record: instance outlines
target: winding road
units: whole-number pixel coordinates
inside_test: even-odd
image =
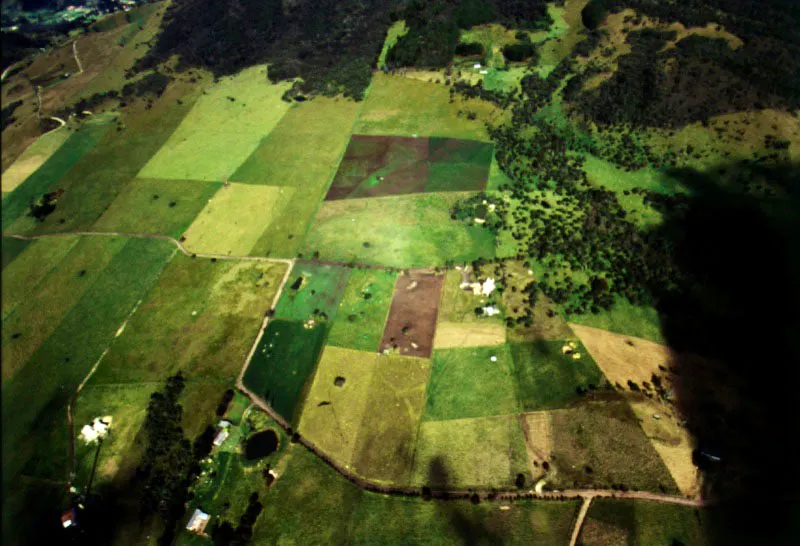
[[[584,522],[592,501],[596,498],[633,499],[695,507],[708,506],[710,502],[701,498],[693,498],[642,491],[618,491],[607,489],[572,489],[543,492],[528,490],[492,490],[493,495],[491,500],[488,492],[477,492],[481,498],[498,502],[527,498],[535,498],[544,500],[581,499],[582,503],[574,523],[569,546],[576,546]],[[82,231],[66,232],[35,235],[4,234],[3,236],[23,240],[32,240],[71,236],[116,236],[170,241],[183,255],[225,260],[254,261],[283,263],[288,266],[270,306],[274,310],[297,260],[289,259],[247,256],[238,256],[192,253],[177,239],[166,235],[139,233]],[[363,478],[332,460],[310,440],[301,436],[296,441],[311,451],[349,481],[366,490],[393,495],[419,495],[419,488],[382,485]],[[236,387],[250,399],[252,403],[264,411],[288,432],[292,430],[289,424],[266,402],[244,385],[243,378],[271,318],[266,314],[236,381]],[[82,388],[94,372],[109,349],[107,348],[81,383],[68,406],[68,424],[71,439],[69,456],[70,460],[68,487],[71,482],[74,470],[74,426],[72,416],[72,407]],[[473,490],[431,490],[431,497],[439,499],[459,497],[468,498],[477,491]],[[138,302],[123,323],[123,327],[139,306]],[[354,267],[359,264],[336,264]]]

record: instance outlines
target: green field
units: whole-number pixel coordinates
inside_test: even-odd
[[[366,411],[374,372],[381,364],[382,356],[375,352],[363,352],[327,346],[324,350],[316,371],[313,382],[304,403],[297,431],[338,463],[348,467],[351,462],[356,439]],[[343,385],[336,385],[337,378],[344,379]]]
[[[289,103],[281,100],[282,95],[290,86],[289,82],[272,85],[267,81],[265,66],[253,66],[234,76],[224,78],[206,91],[165,144],[138,173],[138,178],[226,181],[256,148],[261,140],[272,130],[289,108]]]
[[[146,233],[163,234],[179,238],[207,204],[222,184],[216,183],[185,180],[134,180],[124,188],[94,225],[93,229],[99,231],[113,231],[127,233]]]
[[[527,484],[531,481],[528,461],[522,429],[516,416],[438,421],[426,421],[421,424],[416,449],[412,481],[416,485],[443,488],[494,487],[511,488],[518,473],[525,474]]]
[[[702,546],[710,543],[707,538],[703,528],[703,520],[698,511],[691,507],[625,499],[595,499],[589,509],[578,542],[579,546],[605,546],[609,544],[625,544],[635,546],[646,546],[658,544],[682,544],[686,546]]]
[[[71,170],[85,154],[94,148],[109,128],[108,124],[96,123],[87,123],[72,133],[66,141],[30,176],[3,200],[2,207],[2,226],[4,233],[18,220],[27,214],[30,204],[45,193],[61,187],[59,183],[66,173]],[[61,209],[61,204],[56,206]]]
[[[418,424],[425,402],[425,389],[430,371],[430,362],[424,359],[391,355],[381,355],[372,378],[367,403],[369,410],[365,414],[358,434],[353,461],[354,470],[360,476],[383,483],[402,484],[408,481],[411,469]]]
[[[430,421],[514,414],[518,408],[515,389],[514,366],[508,346],[501,345],[496,347],[480,347],[436,350],[433,354],[431,376],[427,391],[427,397],[424,419]],[[492,357],[497,358],[493,363]]]
[[[456,103],[450,103],[448,87],[441,84],[430,83],[414,79],[377,73],[373,77],[372,84],[358,120],[352,132],[359,134],[417,136],[432,136],[483,140],[488,142],[488,135],[480,115],[472,121],[463,115],[458,115],[463,105]],[[494,108],[486,103],[477,103],[473,108],[478,114],[486,114]]]
[[[264,400],[288,422],[294,424],[299,418],[303,400],[312,378],[326,335],[326,325],[318,325],[310,329],[305,328],[301,321],[272,320],[269,324],[255,351],[244,377],[245,386]]]
[[[642,429],[635,415],[625,400],[617,398],[613,398],[587,402],[571,409],[557,410],[550,413],[553,442],[553,463],[557,469],[555,483],[557,487],[581,488],[594,486],[609,487],[614,484],[621,484],[631,489],[668,492],[677,495],[678,490],[668,470]]]
[[[276,308],[276,317],[283,319],[303,322],[313,318],[317,321],[326,322],[333,321],[337,315],[340,300],[348,279],[349,269],[335,266],[301,263],[297,263],[293,269]]]
[[[321,259],[347,262],[368,263],[399,267],[419,267],[443,265],[447,261],[466,262],[479,257],[492,258],[495,252],[494,238],[490,232],[477,226],[468,226],[450,219],[449,210],[453,203],[469,195],[449,192],[441,194],[424,194],[364,199],[350,199],[324,202],[305,240],[305,253],[319,252]]]
[[[658,312],[655,308],[647,306],[636,306],[624,299],[618,297],[610,310],[602,310],[596,314],[573,315],[569,317],[570,321],[580,325],[598,328],[621,334],[650,340],[659,343],[665,343],[661,330],[661,322]]]
[[[563,407],[580,396],[575,392],[578,387],[586,389],[591,385],[599,388],[605,380],[603,375],[588,353],[580,344],[577,350],[581,355],[580,360],[573,360],[570,356],[562,354],[561,349],[565,342],[557,341],[537,341],[530,343],[516,343],[510,345],[516,375],[518,399],[523,411],[528,411]]]
[[[391,303],[397,273],[372,269],[352,269],[337,312],[337,318],[333,322],[328,341],[330,345],[366,351],[377,351],[379,346]]]
[[[114,338],[115,333],[135,305],[144,295],[174,252],[174,246],[166,242],[129,239],[97,276],[88,288],[60,321],[57,326],[26,363],[11,379],[3,382],[3,440],[4,494],[6,498],[19,482],[21,472],[27,476],[61,481],[66,477],[67,430],[65,409],[67,402],[103,351]],[[4,519],[19,516],[12,507],[4,507]]]
[[[152,382],[160,382],[180,370],[187,379],[194,380],[233,382],[244,363],[265,312],[269,307],[286,268],[285,264],[226,261],[213,262],[208,259],[194,259],[177,254],[131,318],[92,378],[92,384]]]

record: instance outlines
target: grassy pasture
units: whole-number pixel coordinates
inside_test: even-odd
[[[384,483],[399,484],[406,483],[410,476],[418,424],[425,402],[425,389],[430,371],[430,361],[426,359],[381,354],[374,371],[366,406],[369,410],[364,415],[358,434],[353,459],[354,471],[363,477]]]
[[[600,400],[587,401],[574,408],[551,411],[553,443],[553,463],[557,470],[553,484],[558,487],[584,487],[599,486],[608,487],[614,484],[622,484],[633,489],[678,493],[678,489],[668,470],[640,427],[638,419],[625,400],[615,397]]]
[[[359,118],[354,127],[354,133],[380,135],[429,136],[472,139],[485,141],[489,140],[482,118],[494,115],[494,106],[476,101],[469,101],[462,103],[460,99],[453,103],[449,102],[449,94],[447,86],[403,77],[378,73],[373,76],[373,81]],[[470,120],[458,113],[466,107],[477,114],[476,119]]]
[[[701,519],[696,516],[696,509],[685,506],[625,499],[595,499],[589,508],[578,542],[578,546],[605,546],[609,544],[626,544],[636,546],[642,546],[656,544],[683,544],[687,546],[700,546],[708,543],[706,538]]]
[[[385,65],[385,60],[389,50],[394,46],[399,38],[407,33],[408,29],[404,20],[400,20],[393,23],[388,29],[386,38],[377,62],[377,68],[382,69]]]
[[[587,153],[584,168],[590,181],[606,189],[616,192],[640,188],[668,195],[673,195],[679,192],[685,191],[680,182],[657,170],[650,168],[646,168],[630,172],[624,170],[611,163]]]
[[[62,178],[87,152],[93,148],[108,130],[108,126],[100,123],[87,123],[72,133],[69,137],[46,161],[5,199],[2,204],[2,225],[4,232],[16,221],[28,212],[28,207],[33,201],[53,187],[59,187],[59,183]]]
[[[254,527],[253,544],[344,544],[348,542],[351,516],[364,494],[361,489],[344,479],[325,463],[300,445],[288,445],[285,457],[285,470],[262,499],[265,508]]]
[[[11,192],[20,185],[43,164],[47,161],[70,136],[71,132],[65,129],[59,129],[47,133],[41,136],[22,153],[2,174],[2,192]]]
[[[523,410],[527,411],[563,407],[578,397],[576,391],[578,387],[588,388],[591,383],[598,388],[604,381],[604,376],[585,349],[579,345],[577,352],[581,353],[581,358],[577,360],[562,354],[561,348],[565,343],[558,341],[539,341],[530,343],[516,343],[510,345],[516,376],[518,400]]]
[[[305,321],[317,316],[316,320],[320,321],[319,314],[324,313],[328,317],[321,320],[328,323],[335,319],[339,307],[339,303],[348,280],[349,270],[345,268],[327,265],[300,263],[295,266],[278,303],[276,310],[276,317],[287,320]],[[299,288],[294,287],[299,283]]]
[[[378,350],[391,303],[397,275],[393,272],[371,269],[354,269],[349,273],[348,281],[343,293],[337,316],[333,323],[327,343],[335,346],[374,352]]]
[[[30,292],[14,290],[13,277],[4,277],[4,295],[9,295],[11,307],[4,309],[4,325],[2,329],[3,379],[7,380],[16,374],[58,328],[61,321],[87,292],[91,295],[93,286],[104,274],[104,270],[124,248],[128,241],[122,238],[88,237],[77,240],[71,237],[66,240],[40,241],[31,248],[43,251],[35,253],[44,258],[62,259],[54,264],[47,264],[42,268],[45,273],[36,286],[27,287]],[[27,276],[21,271],[37,264],[21,262],[18,272],[23,283]],[[25,289],[21,283],[16,289]]]
[[[80,239],[76,237],[67,237],[30,241],[3,237],[2,241],[3,247],[3,260],[10,259],[7,270],[5,262],[3,268],[2,297],[2,316],[4,320],[9,314],[35,290],[38,285],[50,272],[70,251]]]
[[[208,182],[172,180],[134,180],[123,188],[117,197],[93,226],[93,230],[132,233],[151,233],[164,234],[179,238],[223,184]]]
[[[306,232],[327,190],[328,184],[335,172],[350,135],[349,131],[361,104],[346,100],[317,97],[312,100],[293,105],[276,126],[232,176],[231,181],[243,183],[281,186],[304,197],[289,200],[275,216],[253,249],[253,254],[293,257],[301,246]]]
[[[310,385],[318,359],[324,343],[327,327],[323,324],[307,330],[300,321],[274,320],[269,323],[244,376],[244,385],[271,405],[286,421],[295,424],[299,418],[303,400],[307,389]]]
[[[180,370],[190,380],[232,382],[241,368],[263,317],[279,285],[286,266],[282,264],[226,261],[214,263],[207,259],[193,259],[177,253],[148,295],[141,304],[111,348],[92,379],[93,384],[119,383],[160,382]]]
[[[111,343],[119,326],[146,292],[175,251],[173,246],[165,242],[132,239],[126,242],[61,320],[47,339],[17,373],[3,384],[3,435],[4,495],[21,473],[32,476],[60,480],[67,476],[65,467],[67,448],[65,409],[67,402],[103,351]]]
[[[610,310],[602,310],[597,314],[572,315],[568,317],[569,321],[576,324],[605,330],[619,334],[646,339],[658,343],[663,343],[664,339],[661,332],[659,315],[655,308],[647,306],[641,306],[633,305],[625,299],[618,298]]]
[[[298,427],[299,432],[338,463],[348,467],[352,459],[356,439],[364,417],[369,397],[373,374],[380,364],[383,357],[376,352],[370,353],[328,346],[324,350],[303,408]],[[340,387],[335,384],[336,378],[344,378],[344,382]]]
[[[507,346],[502,345],[495,347],[480,347],[437,350],[433,353],[431,376],[428,386],[424,420],[431,421],[514,414],[518,407],[515,390],[514,367],[510,352]],[[497,361],[491,362],[493,356]]]
[[[206,91],[165,144],[139,172],[138,178],[183,179],[214,181],[223,181],[228,179],[256,148],[260,142],[276,125],[289,108],[289,103],[281,100],[282,94],[291,86],[290,82],[273,85],[268,82],[264,66],[256,66],[245,70],[234,76],[224,78]]]
[[[224,254],[240,256],[249,255],[270,222],[293,196],[292,188],[284,188],[243,184],[230,184],[220,188],[207,202],[202,210],[185,232],[185,246],[190,250],[201,253]]]
[[[448,192],[443,194],[423,194],[364,199],[350,199],[325,202],[320,209],[308,233],[305,243],[305,253],[319,251],[321,259],[347,262],[368,263],[397,267],[422,267],[442,265],[449,260],[460,262],[470,261],[478,257],[493,257],[495,250],[494,237],[486,230],[476,226],[468,226],[450,219],[449,210],[451,205],[470,194]]]
[[[530,483],[530,473],[522,429],[516,416],[438,421],[426,421],[421,424],[414,461],[413,484],[455,488],[480,487],[512,487],[518,472],[527,475],[526,481]]]
[[[440,546],[456,544],[488,545],[493,544],[515,545],[532,544],[539,546],[560,546],[568,543],[572,522],[578,507],[576,500],[558,502],[525,500],[509,503],[510,510],[500,511],[497,503],[482,503],[474,506],[465,500],[441,502],[425,502],[417,498],[396,497],[364,492],[359,506],[353,515],[350,543],[362,545],[369,544],[424,544]]]

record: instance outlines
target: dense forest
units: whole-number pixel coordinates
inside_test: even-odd
[[[663,23],[680,22],[687,26],[704,26],[709,23],[716,23],[741,39],[744,43],[734,48],[725,39],[694,35],[680,39],[672,49],[663,47],[676,35],[647,29],[628,33],[626,41],[632,50],[618,60],[618,68],[610,79],[592,91],[581,92],[583,84],[595,73],[590,68],[572,80],[564,95],[576,105],[581,113],[602,125],[625,123],[641,126],[677,127],[724,113],[763,108],[794,109],[800,107],[800,11],[796,2],[780,0],[768,2],[724,2],[720,1],[656,2],[649,0],[592,0],[583,11],[583,23],[590,29],[595,29],[608,13],[632,7],[641,15],[653,16]],[[585,56],[600,42],[601,35],[595,30],[581,47]]]
[[[444,67],[451,62],[458,46],[460,30],[487,23],[500,23],[512,28],[533,30],[546,28],[553,22],[547,11],[547,3],[543,0],[436,0],[432,1],[412,0],[395,16],[405,20],[408,30],[387,53],[387,64],[391,66]],[[532,56],[533,49],[522,44],[510,53],[522,60]]]
[[[280,0],[243,0],[234,4],[212,0],[175,0],[167,10],[162,29],[155,44],[137,66],[139,70],[153,68],[174,54],[180,57],[179,68],[200,67],[209,69],[217,76],[232,74],[248,66],[270,62],[269,77],[274,81],[299,77],[303,79],[302,92],[331,95],[341,94],[360,99],[369,83],[372,69],[381,50],[389,23],[389,14],[393,4],[380,0],[366,0],[359,2],[341,2],[334,0],[284,2]]]

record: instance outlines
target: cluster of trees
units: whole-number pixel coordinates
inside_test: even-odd
[[[411,0],[395,17],[404,19],[409,30],[387,53],[387,66],[445,67],[451,63],[459,43],[460,29],[467,29],[475,25],[496,22],[510,27],[532,29],[546,28],[553,22],[547,11],[547,3],[541,0]],[[512,60],[526,60],[536,53],[529,40],[520,39],[518,43],[508,46]]]
[[[176,53],[180,58],[179,68],[202,67],[210,70],[217,76],[231,74],[253,64],[270,63],[269,78],[273,81],[300,78],[303,93],[339,94],[360,99],[367,86],[385,37],[392,4],[376,0],[365,0],[358,2],[341,2],[334,0],[284,2],[280,0],[242,0],[233,4],[211,0],[176,0],[168,9],[155,44],[137,64],[137,70],[153,68]]]
[[[243,546],[249,544],[252,538],[253,527],[258,517],[263,509],[263,505],[260,501],[257,492],[253,492],[249,499],[248,506],[244,513],[240,518],[238,526],[234,528],[232,524],[226,521],[214,526],[211,532],[211,537],[215,546]]]
[[[39,221],[44,221],[46,217],[55,211],[58,199],[64,194],[65,190],[61,189],[54,192],[49,192],[44,194],[30,204],[29,215]]]

